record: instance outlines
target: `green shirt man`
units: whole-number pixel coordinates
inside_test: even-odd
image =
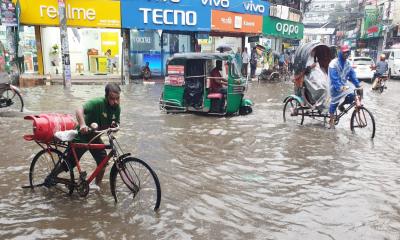
[[[80,142],[87,143],[95,136],[89,132],[89,126],[93,123],[98,123],[98,129],[105,129],[115,124],[119,124],[120,120],[120,87],[114,83],[108,83],[105,88],[105,97],[95,98],[90,100],[81,107],[76,110],[76,115],[79,126],[79,133],[73,142]],[[98,166],[107,154],[106,150],[98,150],[94,149],[90,151]],[[95,182],[91,187],[93,188],[100,189],[97,185],[101,183],[105,171],[104,167],[97,175]],[[70,151],[67,157],[67,159],[72,169],[75,165],[75,161]],[[78,161],[86,151],[86,149],[76,149]],[[92,143],[102,143],[101,138],[97,138],[92,141]]]
[[[93,123],[97,123],[99,127],[99,130],[105,129],[109,127],[114,123],[119,124],[120,120],[120,106],[118,105],[114,107],[110,106],[106,97],[95,98],[90,100],[83,105],[84,125],[82,126],[89,126]],[[86,134],[82,134],[80,130],[80,133],[74,142],[82,142],[86,143],[94,136],[91,134]],[[82,129],[81,125],[80,123],[79,130]],[[78,112],[77,117],[78,119]]]

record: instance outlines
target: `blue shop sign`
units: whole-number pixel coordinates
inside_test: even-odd
[[[210,7],[214,10],[218,10],[234,12],[255,15],[260,15],[269,16],[269,11],[270,3],[265,1],[257,0],[248,0],[250,1],[242,0],[192,0],[192,1],[201,3],[201,6],[206,6]]]
[[[153,29],[169,30],[192,31],[210,31],[211,25],[211,9],[201,5],[201,0],[121,0],[121,8],[122,28]]]

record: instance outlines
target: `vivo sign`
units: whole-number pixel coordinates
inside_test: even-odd
[[[193,26],[197,25],[197,13],[193,11],[172,10],[168,9],[157,9],[143,8],[139,8],[139,11],[143,12],[143,23],[148,24],[149,22],[149,17],[153,24],[162,25],[162,24],[169,25],[182,25]],[[148,16],[151,15],[151,17]]]
[[[297,34],[299,33],[299,29],[298,26],[297,26],[290,24],[278,22],[275,26],[275,27],[277,31],[283,33],[281,34],[286,34],[290,35],[293,34]]]
[[[262,2],[259,0],[251,0],[247,1],[239,0],[201,0],[202,5],[212,7],[212,9],[221,10],[243,13],[249,13],[262,14],[267,13],[269,5],[269,3],[267,2]]]
[[[265,12],[265,8],[264,5],[260,4],[255,4],[252,2],[244,2],[243,4],[245,9],[248,11],[253,12],[259,13],[263,13]]]
[[[201,0],[202,4],[205,5],[213,6],[218,7],[229,8],[230,3],[229,0]]]

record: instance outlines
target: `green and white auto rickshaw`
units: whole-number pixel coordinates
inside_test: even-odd
[[[247,86],[247,79],[242,77],[234,57],[234,55],[225,53],[179,53],[172,56],[167,62],[167,71],[164,88],[160,100],[160,108],[168,113],[187,112],[212,114],[215,115],[231,115],[236,114],[245,115],[252,112],[252,101],[243,97]],[[224,91],[219,91],[215,92],[213,86],[213,81],[222,81],[224,82]],[[219,64],[219,77],[215,77],[215,67]],[[214,74],[211,74],[212,70]]]

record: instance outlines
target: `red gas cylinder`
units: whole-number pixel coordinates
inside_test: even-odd
[[[54,137],[54,133],[58,131],[62,131],[71,130],[75,128],[77,124],[73,116],[68,114],[64,114],[52,113],[54,114],[49,114],[29,115],[24,117],[24,119],[29,120],[33,120],[33,135],[25,135],[23,139],[30,141],[34,140],[37,141],[47,143],[52,141]]]

